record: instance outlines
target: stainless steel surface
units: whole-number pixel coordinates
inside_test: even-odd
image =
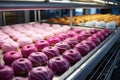
[[[30,15],[29,11],[24,11],[25,19],[25,23],[31,22],[30,21],[30,20],[29,17],[30,19]]]
[[[2,16],[2,12],[0,10],[0,26],[2,26],[3,22]]]
[[[37,22],[37,10],[34,10],[34,21]]]
[[[102,76],[106,76],[108,74],[109,74],[110,68],[107,74],[106,72],[106,75],[105,73],[105,69],[107,71],[108,66],[115,54],[114,52],[112,55],[105,65],[101,71],[100,75],[98,76],[96,80],[100,80],[100,79],[104,77]],[[112,67],[111,65],[110,69]],[[103,74],[104,74],[104,75],[103,75]]]
[[[111,6],[107,5],[102,4],[104,5],[96,4],[86,4],[80,3],[76,2],[78,3],[70,2],[47,2],[49,3],[41,2],[26,2],[28,3],[24,2],[18,2],[16,1],[15,3],[11,2],[0,2],[0,10],[2,11],[17,10],[39,10],[54,9],[67,9],[82,8],[93,8],[91,7],[100,8],[108,8]]]
[[[73,28],[72,24],[73,20],[72,22],[73,12],[73,11],[74,10],[70,9],[70,27]]]
[[[39,9],[38,11],[38,21],[40,24],[41,20],[41,13]]]
[[[78,8],[93,8],[91,7],[98,8],[108,8],[115,7],[119,7],[119,5],[116,5],[119,3],[115,2],[117,3],[113,2],[107,2],[103,0],[25,0],[27,1],[23,0],[0,0],[0,9],[1,11],[5,10],[3,11],[16,10],[38,10],[53,9],[69,9],[73,8],[71,9]],[[112,3],[114,4],[109,4]]]
[[[94,75],[95,76],[94,78],[93,77],[90,79],[89,80],[97,79],[96,80],[110,80],[112,73],[115,67],[118,59],[118,56],[119,56],[119,48],[120,48],[120,45],[119,44],[120,44],[120,41],[118,39],[114,46],[113,46],[113,48],[111,48],[111,50],[110,49],[106,56],[104,57],[104,59],[101,61],[103,64],[100,64],[101,67],[101,69],[99,69],[100,71],[98,71],[98,73],[95,74],[98,74],[98,75]],[[95,70],[96,72],[97,70]],[[105,60],[103,61],[103,60]],[[99,75],[99,76],[98,76]]]
[[[111,80],[110,79],[112,75],[112,73],[115,68],[118,58],[120,51],[118,51],[115,59],[111,67],[111,68],[107,74],[108,75],[104,78],[107,80]]]

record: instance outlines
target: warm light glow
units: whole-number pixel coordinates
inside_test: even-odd
[[[113,2],[109,2],[109,4],[115,4]]]
[[[91,0],[93,1],[101,3],[105,3],[105,1],[101,0]]]

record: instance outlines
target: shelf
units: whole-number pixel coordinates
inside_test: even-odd
[[[108,8],[115,7],[119,7],[119,5],[117,5],[117,2],[111,2],[107,1],[109,2],[103,0],[97,1],[99,0],[95,1],[97,0],[0,0],[0,11],[4,11],[15,10],[39,10],[54,9],[67,9],[82,8]]]
[[[9,0],[11,1],[7,0],[1,0],[0,3],[0,10],[2,11],[17,10],[39,10],[54,9],[67,9],[82,8],[93,8],[91,7],[98,8],[109,8],[110,6],[104,4],[92,3],[82,2],[68,1],[53,1],[47,2],[44,0],[33,0],[35,1],[31,0],[26,0],[28,1],[20,0]]]
[[[85,79],[92,71],[100,61],[101,60],[104,58],[107,53],[119,38],[120,28],[119,28],[113,32],[110,36],[99,45],[88,54],[84,57],[77,63],[73,66],[69,68],[69,70],[62,75],[58,77],[59,76],[56,76],[52,79],[55,80],[77,80],[82,79],[80,80],[85,80]],[[81,29],[85,29],[87,28],[83,28]]]
[[[65,79],[68,80],[77,80],[82,79],[80,80],[85,80],[85,79],[94,69],[97,64],[104,58],[107,53],[112,47],[119,38],[120,36],[119,37],[120,32],[120,28],[118,28],[115,32],[115,34],[108,40],[107,40],[103,46],[94,53],[96,54],[93,55],[83,64],[69,76]]]

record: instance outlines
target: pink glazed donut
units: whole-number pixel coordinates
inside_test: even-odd
[[[4,52],[15,51],[17,51],[19,48],[19,44],[15,42],[5,42],[7,43],[3,43],[1,47]]]
[[[32,44],[33,42],[31,38],[25,37],[20,37],[17,41],[17,42],[20,46],[21,47],[25,46],[26,45]]]
[[[36,45],[31,44],[29,45],[24,45],[26,46],[22,47],[21,52],[23,56],[23,57],[27,57],[33,52],[37,52],[38,51],[37,47],[34,46]]]
[[[16,60],[17,59],[22,58],[22,54],[16,51],[11,51],[6,53],[3,55],[3,59],[5,63],[5,64],[11,66],[12,62]]]
[[[35,46],[39,49],[37,50],[42,51],[43,48],[50,46],[50,45],[47,40],[38,40],[35,44]]]

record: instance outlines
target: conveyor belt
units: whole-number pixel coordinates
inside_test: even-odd
[[[104,58],[96,67],[86,79],[87,80],[106,80],[109,74],[111,69],[113,66],[112,66],[114,62],[118,56],[118,54],[117,54],[120,48],[120,44],[119,46],[120,42],[120,41],[118,41],[114,44],[116,45],[113,45],[113,46],[108,53],[107,55],[106,53],[106,56]]]

